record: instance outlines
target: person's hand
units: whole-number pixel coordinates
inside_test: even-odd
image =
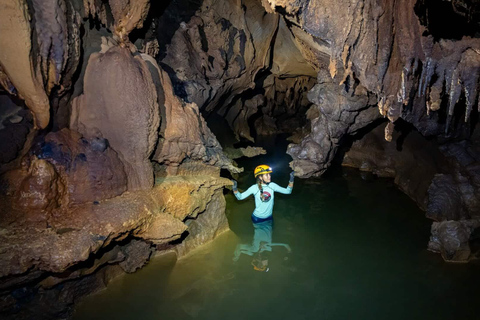
[[[293,170],[290,174],[290,178],[289,183],[293,183],[294,181],[294,172]]]
[[[233,184],[232,190],[235,192],[238,191],[237,188],[237,181],[235,180],[231,180]]]

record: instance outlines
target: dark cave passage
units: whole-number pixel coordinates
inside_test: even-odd
[[[437,41],[441,39],[452,39],[459,40],[465,36],[480,38],[480,3],[477,1],[441,1],[421,0],[416,2],[415,12],[419,17],[422,24],[427,27],[427,33],[431,34]]]

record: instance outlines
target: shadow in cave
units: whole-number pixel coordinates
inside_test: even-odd
[[[350,149],[355,141],[361,140],[365,135],[369,133],[374,129],[384,123],[388,121],[387,119],[381,118],[374,121],[368,125],[362,128],[352,135],[345,135],[341,138],[339,142],[339,146],[330,166],[327,170],[326,173],[331,170],[337,170],[342,165],[345,155]]]
[[[395,129],[396,131],[400,131],[400,136],[395,140],[396,146],[396,150],[398,151],[402,151],[403,149],[403,144],[407,136],[415,129],[413,125],[404,120],[400,118],[393,124],[395,125]]]
[[[152,3],[157,3],[150,11],[153,15],[157,17],[157,32],[156,36],[159,46],[159,55],[156,57],[158,62],[164,59],[166,55],[167,47],[171,42],[172,38],[182,22],[188,23],[190,19],[203,4],[203,0],[171,0],[166,3],[159,1],[155,1]]]
[[[425,0],[418,0],[415,5],[414,10],[420,21],[428,30],[424,32],[424,36],[431,34],[434,38],[436,42],[442,39],[460,40],[463,36],[480,37],[480,1],[447,1]]]
[[[445,135],[447,140],[461,140],[468,139],[472,134],[472,127],[476,127],[475,126],[479,116],[469,117],[469,121],[465,122],[466,108],[466,98],[463,89],[460,97],[454,108],[453,115],[449,116],[446,110],[447,114]],[[473,105],[472,110],[476,109]]]

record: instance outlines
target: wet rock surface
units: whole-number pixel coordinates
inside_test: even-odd
[[[201,115],[197,105],[194,103],[186,103],[174,94],[171,82],[166,72],[157,67],[155,68],[158,76],[158,85],[161,86],[163,94],[162,99],[164,108],[161,108],[162,116],[162,122],[159,132],[158,144],[152,158],[155,162],[164,167],[164,171],[169,175],[174,175],[179,174],[179,171],[188,171],[192,174],[198,174],[199,171],[209,170],[213,166],[226,169],[232,172],[241,172],[241,169],[235,167],[227,157],[223,153],[222,148],[216,138],[212,133]],[[189,159],[184,163],[185,158]],[[192,167],[193,163],[198,164]],[[156,64],[154,60],[151,63]]]
[[[448,162],[444,155],[439,151],[438,146],[435,142],[425,140],[422,135],[407,125],[392,132],[393,139],[390,143],[384,139],[384,131],[387,123],[383,122],[370,132],[353,142],[343,156],[342,165],[357,168],[363,171],[371,172],[379,177],[394,178],[395,184],[405,193],[417,203],[420,208],[426,210],[429,204],[428,190],[436,174],[448,170]]]
[[[133,56],[129,49],[114,46],[101,53],[92,54],[89,59],[84,78],[84,93],[73,101],[72,113],[70,127],[79,132],[87,138],[107,139],[109,144],[118,154],[123,164],[128,177],[128,189],[132,191],[151,188],[153,184],[153,178],[152,169],[149,158],[154,149],[157,139],[157,133],[160,122],[159,107],[157,101],[157,93],[147,63],[139,56]]]
[[[60,208],[53,212],[46,226],[42,228],[37,223],[23,220],[2,226],[0,263],[2,290],[5,299],[15,299],[14,288],[28,288],[33,287],[57,290],[59,285],[66,281],[83,278],[108,264],[118,264],[126,272],[133,272],[147,262],[154,246],[161,246],[180,238],[187,228],[190,229],[188,251],[192,248],[212,239],[214,235],[225,231],[228,227],[224,213],[225,203],[221,189],[231,182],[227,179],[197,176],[195,177],[175,177],[162,179],[150,192],[129,192],[115,198],[86,204],[73,206],[67,210]],[[183,221],[198,217],[202,217],[201,225],[196,227],[186,225]],[[5,315],[15,315],[15,308],[3,310]],[[212,229],[204,236],[205,229],[200,227],[207,223]],[[190,237],[196,238],[190,242]]]
[[[358,168],[363,171],[371,172],[380,177],[387,177],[394,178],[396,185],[419,205],[426,213],[427,218],[434,220],[431,230],[432,234],[428,246],[429,250],[441,253],[445,260],[451,262],[466,262],[477,254],[470,250],[471,242],[475,240],[474,232],[478,227],[479,211],[479,200],[477,194],[480,186],[478,182],[479,172],[476,158],[479,154],[475,144],[467,141],[448,143],[441,145],[434,141],[426,141],[421,134],[405,125],[401,129],[392,131],[392,142],[384,140],[383,134],[387,124],[382,124],[358,140],[354,141],[352,145],[344,155],[342,165]]]

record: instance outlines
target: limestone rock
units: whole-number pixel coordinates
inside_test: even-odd
[[[187,220],[188,228],[187,227],[188,235],[183,242],[174,248],[179,257],[182,257],[186,255],[192,250],[199,247],[199,246],[211,241],[217,236],[223,232],[229,230],[228,221],[224,213],[225,211],[226,203],[221,191],[217,191],[213,196],[211,201],[207,205],[204,212],[194,220]]]
[[[154,244],[163,244],[179,238],[188,227],[181,222],[188,217],[193,219],[204,212],[224,209],[224,201],[220,191],[226,185],[230,184],[229,179],[196,176],[198,177],[174,177],[165,179],[151,190],[125,193],[121,196],[95,203],[89,203],[75,206],[68,210],[61,207],[53,213],[48,222],[48,226],[43,228],[34,222],[27,223],[23,221],[11,223],[3,226],[0,236],[0,276],[3,291],[13,286],[24,285],[43,275],[63,273],[63,279],[70,279],[91,273],[93,269],[79,271],[78,265],[93,258],[102,256],[115,247],[112,245],[131,241],[132,236]],[[125,255],[131,251],[122,249],[123,254],[111,252],[109,259],[99,260],[95,265],[100,266],[109,261],[125,261]],[[140,256],[146,257],[143,243]],[[217,220],[220,224],[215,230],[222,230],[224,225]],[[126,261],[124,265],[127,271],[132,269]],[[222,212],[211,213],[222,217]],[[56,284],[59,279],[52,279]],[[29,277],[25,277],[28,270]]]
[[[431,233],[432,233],[428,247],[432,251],[441,253],[444,260],[451,262],[468,262],[471,252],[469,244],[470,236],[474,230],[480,226],[480,220],[476,219],[474,220],[446,221],[440,222],[435,222],[432,224]]]
[[[0,65],[11,83],[15,88],[21,98],[25,99],[26,105],[31,109],[34,114],[34,123],[36,128],[44,128],[49,124],[50,111],[50,107],[48,99],[43,83],[42,75],[38,67],[34,68],[31,53],[32,50],[30,18],[26,1],[22,0],[10,0],[3,3],[0,15],[0,47],[9,49],[0,50]]]
[[[167,66],[174,85],[176,94],[190,102],[195,102],[201,110],[212,111],[220,104],[229,104],[235,96],[255,86],[254,78],[262,69],[270,64],[270,44],[278,27],[278,15],[266,13],[259,2],[255,0],[248,0],[241,4],[234,1],[217,2],[210,0],[205,1],[191,12],[185,12],[185,8],[190,8],[186,1],[179,1],[168,6],[165,13],[159,20],[159,30],[163,30],[172,36],[170,41],[166,39],[160,41],[160,58],[162,66]]]
[[[153,251],[152,246],[147,243],[143,241],[137,240],[133,240],[126,245],[121,247],[121,251],[123,252],[126,257],[126,259],[119,264],[122,269],[128,273],[133,273],[138,269],[144,266],[149,259]]]
[[[230,160],[225,156],[219,143],[206,124],[195,103],[186,103],[174,94],[171,82],[167,73],[159,69],[157,69],[164,96],[164,104],[161,109],[162,117],[163,121],[159,131],[160,137],[159,142],[152,159],[160,164],[167,166],[168,174],[177,174],[179,166],[187,159],[191,162],[199,161],[207,165],[228,169],[233,172],[241,172],[239,168],[234,167]]]
[[[235,159],[240,158],[244,156],[249,157],[253,157],[266,154],[266,150],[262,148],[258,147],[253,147],[249,146],[246,148],[225,148],[224,153],[231,159]]]
[[[109,0],[109,2],[112,14],[115,21],[114,31],[117,36],[124,41],[128,39],[128,35],[133,29],[137,28],[141,28],[150,8],[150,4],[149,0]]]
[[[283,14],[305,59],[319,70],[318,85],[309,94],[310,100],[319,106],[332,105],[332,98],[326,98],[318,88],[331,80],[354,98],[368,96],[369,103],[362,109],[358,109],[357,118],[373,119],[374,115],[365,107],[378,103],[380,114],[393,122],[400,117],[413,124],[424,136],[467,137],[469,116],[479,92],[478,81],[480,57],[476,48],[480,45],[478,38],[444,39],[437,41],[430,34],[429,26],[419,10],[414,8],[416,1],[411,0],[397,4],[387,1],[376,2],[358,1],[353,5],[348,1],[317,0],[313,1],[291,0],[262,2],[264,6]],[[325,119],[316,123],[320,131],[331,131],[324,134],[332,143],[316,142],[327,157],[323,157],[317,165],[322,169],[313,175],[320,175],[336,151],[337,139],[356,130],[339,128],[339,121],[353,123],[348,117],[349,102],[340,100],[336,110],[343,113],[341,119],[336,112],[324,112]],[[462,120],[454,112],[462,91],[466,93],[465,110]],[[305,142],[296,149],[312,144],[312,136],[308,135]],[[294,159],[302,160],[304,153],[292,151]],[[446,122],[442,120],[442,112],[448,114]],[[322,76],[323,70],[328,70],[330,75]],[[440,105],[447,105],[447,110],[440,110]],[[340,96],[342,90],[331,90]]]
[[[128,190],[132,191],[151,188],[153,184],[153,170],[149,160],[157,141],[157,132],[160,120],[156,89],[146,62],[139,56],[133,56],[128,49],[113,46],[104,53],[91,54],[84,78],[84,94],[76,98],[73,104],[71,120],[71,128],[78,131],[88,139],[100,138],[107,139],[111,148],[117,152],[124,165],[128,181]]]
[[[62,129],[61,131],[47,134],[43,143],[34,150],[37,157],[49,160],[60,174],[67,188],[68,200],[68,204],[72,205],[102,200],[112,198],[120,195],[127,190],[127,177],[122,164],[117,155],[108,145],[107,140],[97,139],[88,140],[77,133],[67,129]]]
[[[8,221],[34,220],[46,223],[50,216],[57,208],[64,207],[116,197],[126,191],[127,185],[127,179],[123,166],[116,153],[106,145],[106,141],[88,140],[77,133],[66,129],[56,132],[47,134],[43,140],[37,142],[30,154],[24,157],[22,161],[22,167],[6,172],[2,178],[2,182],[6,186],[2,197],[5,201],[4,209],[8,214],[2,224]]]
[[[344,166],[359,168],[360,170],[369,171],[380,177],[394,178],[395,184],[417,204],[421,209],[426,210],[430,204],[428,192],[436,173],[446,170],[448,166],[445,156],[438,150],[438,146],[434,143],[426,140],[420,134],[404,124],[396,131],[392,131],[392,142],[384,140],[384,130],[389,122],[381,124],[358,140],[354,141],[352,145],[345,153],[342,164]]]
[[[308,96],[311,102],[315,104],[318,112],[318,117],[311,120],[311,133],[306,136],[299,144],[289,144],[287,153],[291,155],[294,160],[290,166],[296,171],[298,176],[302,177],[319,176],[328,168],[334,156],[339,144],[341,138],[348,133],[353,133],[376,120],[379,116],[374,108],[369,105],[369,99],[367,95],[352,95],[342,89],[337,85],[329,81],[325,83],[320,73],[319,81],[309,93]],[[307,167],[300,169],[303,165],[309,165]]]

